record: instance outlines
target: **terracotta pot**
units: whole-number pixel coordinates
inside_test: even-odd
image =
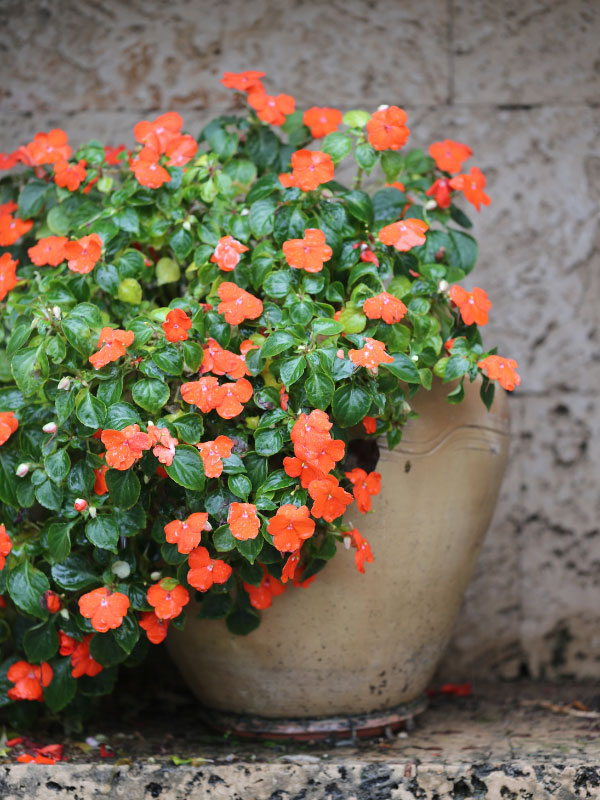
[[[311,736],[334,732],[370,732],[397,724],[422,707],[421,698],[446,647],[495,505],[506,462],[508,446],[508,412],[506,395],[499,387],[490,413],[479,399],[479,383],[466,385],[465,402],[452,406],[444,399],[450,388],[437,381],[431,392],[420,391],[411,403],[420,416],[407,424],[401,444],[389,452],[382,438],[377,469],[382,475],[382,493],[373,499],[374,512],[363,516],[353,506],[347,517],[370,542],[375,559],[362,576],[355,569],[353,550],[346,552],[343,547],[307,589],[291,588],[263,613],[260,627],[245,638],[230,634],[222,621],[197,620],[191,608],[184,632],[172,631],[168,638],[170,651],[188,684],[205,707],[212,710],[212,722],[244,734]]]

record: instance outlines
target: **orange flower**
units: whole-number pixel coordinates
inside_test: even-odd
[[[356,468],[344,474],[353,485],[353,493],[356,500],[358,508],[361,513],[365,513],[371,510],[371,496],[379,494],[381,486],[381,475],[377,472],[371,472],[368,475],[364,469]]]
[[[7,170],[11,169],[22,159],[18,151],[14,151],[10,153],[6,153],[0,152],[0,170]]]
[[[12,549],[12,541],[10,537],[6,532],[5,525],[1,523],[0,528],[0,571],[4,568],[7,556],[8,556]]]
[[[92,637],[91,634],[86,635],[81,642],[69,636],[62,631],[59,631],[59,636],[60,646],[59,653],[63,656],[71,655],[72,675],[75,679],[86,675],[92,677],[96,676],[102,671],[103,667],[91,657],[89,650],[89,643]]]
[[[258,534],[260,527],[260,521],[256,513],[256,506],[250,503],[246,503],[232,502],[229,508],[227,521],[232,534],[236,539],[243,541],[250,539],[255,539]]]
[[[289,266],[296,269],[303,269],[310,273],[316,273],[322,270],[324,262],[330,260],[333,252],[331,247],[326,244],[326,237],[324,232],[317,228],[310,228],[305,230],[305,235],[303,239],[294,239],[283,242],[282,248]]]
[[[370,319],[381,319],[388,324],[393,324],[398,322],[405,316],[407,309],[403,302],[393,295],[383,292],[376,296],[365,300],[363,306],[363,310],[366,316]]]
[[[251,399],[253,392],[252,385],[247,379],[243,378],[231,383],[227,383],[220,386],[215,396],[215,409],[218,415],[225,419],[230,419],[239,415],[243,410],[243,403]]]
[[[188,561],[190,568],[187,574],[187,581],[191,586],[199,591],[204,592],[208,591],[214,584],[221,584],[226,583],[232,573],[232,567],[221,560],[217,559],[212,559],[208,551],[205,547],[198,547],[190,553]]]
[[[220,388],[218,379],[211,376],[201,378],[197,381],[188,382],[182,385],[180,389],[181,395],[185,402],[198,406],[203,413],[207,413],[215,408],[216,401],[222,396],[218,394]]]
[[[345,450],[345,443],[341,440],[334,440],[330,438],[316,448],[308,448],[305,443],[300,442],[295,445],[294,450],[296,457],[308,463],[315,469],[323,473],[329,473],[334,467],[336,462],[344,458]]]
[[[390,107],[374,112],[367,124],[368,141],[376,151],[389,150],[398,150],[405,145],[411,133],[406,126],[407,116],[405,111],[396,106]]]
[[[134,126],[134,136],[139,143],[145,144],[156,137],[159,147],[161,153],[164,153],[169,142],[179,135],[183,122],[182,117],[176,112],[168,112],[161,115],[151,122],[147,121],[141,121]]]
[[[101,440],[106,448],[105,460],[109,467],[122,471],[129,469],[134,463],[142,457],[143,451],[150,449],[152,442],[148,435],[140,431],[139,425],[137,423],[125,427],[122,431],[107,429],[101,432]]]
[[[248,94],[248,102],[250,106],[256,110],[258,116],[262,121],[272,125],[282,125],[286,122],[286,117],[294,112],[295,108],[295,101],[293,97],[285,94],[280,94],[277,96],[268,95],[265,91],[255,87],[253,91]]]
[[[229,235],[220,238],[218,243],[210,259],[211,263],[217,263],[220,269],[226,272],[233,271],[239,262],[242,253],[249,251],[247,247],[233,237]]]
[[[263,313],[263,306],[262,301],[244,290],[232,282],[223,282],[218,289],[218,295],[222,302],[218,306],[218,312],[224,315],[227,322],[232,325],[238,325],[247,319],[256,319]]]
[[[92,627],[100,633],[104,633],[111,629],[119,628],[127,612],[130,604],[128,596],[120,592],[112,592],[106,587],[101,587],[85,594],[78,601],[80,613],[86,618],[90,619]]]
[[[160,463],[169,466],[172,464],[175,454],[175,448],[179,443],[177,439],[171,435],[166,427],[158,427],[152,423],[148,423],[148,435],[153,446],[153,453],[158,459]]]
[[[365,572],[364,566],[365,562],[369,563],[373,563],[373,555],[369,543],[360,533],[355,527],[342,535],[351,537],[351,544],[356,548],[355,559],[356,567],[358,571],[364,574]]]
[[[40,665],[33,665],[25,661],[17,661],[9,667],[7,674],[7,679],[16,685],[7,692],[9,698],[13,700],[20,700],[43,701],[43,687],[47,687],[51,682],[53,675],[53,670],[47,662],[44,662]]]
[[[450,181],[445,178],[440,178],[435,181],[430,188],[426,191],[426,195],[434,198],[439,208],[445,209],[451,206],[451,200]]]
[[[313,535],[315,528],[315,522],[311,520],[308,507],[304,505],[299,507],[289,504],[284,504],[277,510],[276,515],[269,521],[268,531],[273,537],[274,546],[281,552],[294,551],[299,549],[304,541]]]
[[[86,160],[81,160],[76,164],[71,164],[66,160],[62,159],[54,164],[55,182],[57,186],[73,191],[77,190],[86,177]]]
[[[40,239],[36,245],[29,248],[28,253],[30,259],[35,265],[40,266],[49,265],[55,267],[62,263],[65,259],[65,246],[69,240],[65,237],[59,236],[50,236]]]
[[[455,338],[450,338],[444,342],[444,347],[449,356],[450,355],[452,351],[455,342]]]
[[[68,259],[68,266],[71,271],[83,274],[91,272],[101,256],[102,246],[102,240],[98,234],[94,233],[83,237],[78,240],[69,242],[65,245],[64,252],[65,258]]]
[[[301,414],[293,427],[290,435],[293,443],[301,442],[311,449],[315,449],[330,438],[330,432],[332,425],[327,414],[317,408],[308,415]]]
[[[101,330],[97,346],[101,349],[88,358],[89,361],[94,367],[97,370],[125,355],[126,355],[126,347],[130,346],[134,340],[134,332],[106,327]]]
[[[165,321],[162,326],[166,338],[169,342],[186,341],[189,337],[188,331],[192,328],[192,321],[188,315],[180,308],[175,308],[168,313]]]
[[[198,146],[196,140],[190,135],[178,135],[168,143],[165,150],[165,154],[168,158],[167,165],[181,167],[188,163],[196,154]]]
[[[142,186],[153,189],[160,188],[163,184],[171,181],[171,177],[168,171],[158,163],[158,152],[145,148],[140,153],[136,159],[131,162],[131,168],[134,173],[137,180]]]
[[[122,152],[126,152],[126,148],[125,145],[120,145],[115,147],[109,146],[104,147],[105,156],[105,160],[108,165],[118,166],[124,163],[118,157]]]
[[[297,186],[296,181],[294,177],[291,173],[282,173],[278,175],[278,177],[280,182],[284,188],[289,188]]]
[[[0,301],[4,300],[8,293],[10,291],[17,286],[16,269],[19,260],[12,260],[10,253],[4,253],[0,258]]]
[[[240,348],[242,355],[237,355],[222,348],[216,340],[209,338],[207,344],[204,348],[204,355],[200,371],[203,373],[208,372],[212,372],[216,375],[227,375],[234,380],[250,374],[243,357],[246,352],[251,349],[257,349],[258,346],[248,340],[249,345],[242,342]]]
[[[55,163],[61,160],[65,160],[69,158],[71,154],[71,147],[67,144],[68,138],[66,133],[60,129],[54,129],[47,133],[40,132],[35,135],[33,141],[27,145],[25,149],[30,161],[30,165],[35,166],[44,164]]]
[[[17,757],[16,761],[20,763],[24,763],[49,764],[56,764],[57,760],[51,757],[43,755],[39,753],[34,756],[28,753],[23,753]]]
[[[359,350],[353,349],[349,350],[349,356],[352,361],[360,366],[370,369],[374,369],[383,363],[392,363],[394,359],[386,352],[384,343],[375,339],[365,336],[363,348]]]
[[[179,520],[174,520],[168,523],[164,528],[166,536],[166,541],[172,544],[177,544],[178,551],[185,554],[189,553],[198,546],[201,540],[203,530],[208,520],[208,514],[204,512],[197,512],[190,515],[185,521]]]
[[[414,218],[409,218],[386,226],[381,229],[378,234],[380,241],[384,244],[394,246],[399,252],[407,251],[416,246],[421,245],[426,241],[425,233],[429,227],[427,223],[422,220]]]
[[[334,477],[330,475],[321,480],[315,480],[311,482],[308,488],[309,494],[314,501],[311,511],[311,515],[316,518],[322,518],[327,522],[332,522],[336,519],[344,514],[346,507],[353,502],[352,495],[339,486],[339,481]]]
[[[9,411],[10,412],[0,412],[0,446],[5,443],[18,428],[19,423],[13,412]]]
[[[486,184],[486,179],[482,172],[476,167],[472,167],[469,174],[461,174],[456,176],[450,180],[450,187],[455,190],[462,191],[466,199],[480,212],[480,204],[487,206],[491,205],[491,198],[483,191]]]
[[[206,477],[213,478],[217,478],[222,474],[223,468],[222,458],[230,458],[234,443],[228,436],[220,435],[216,440],[199,443],[196,445],[200,452],[203,462],[204,470]]]
[[[324,478],[327,474],[314,466],[310,462],[304,461],[296,457],[285,457],[283,461],[284,472],[291,477],[299,477],[303,488],[308,488],[311,482]]]
[[[454,284],[450,289],[450,298],[459,309],[462,318],[466,325],[470,325],[475,323],[481,326],[487,324],[488,320],[488,311],[492,308],[492,304],[484,290],[478,287],[474,287],[472,292],[467,292],[464,288]]]
[[[285,592],[286,587],[279,581],[268,573],[263,565],[264,574],[260,585],[256,586],[246,583],[243,584],[245,591],[248,593],[251,605],[258,610],[264,610],[272,606],[272,597],[279,596]]]
[[[402,192],[405,192],[405,187],[403,183],[399,181],[397,181],[390,183],[386,183],[385,186],[388,187],[394,188]]]
[[[301,149],[294,152],[291,157],[292,170],[292,176],[296,186],[303,191],[310,191],[315,189],[322,184],[332,180],[334,176],[334,166],[332,161],[330,155],[320,151],[310,151],[306,149]]]
[[[447,139],[443,141],[433,143],[429,148],[429,154],[436,162],[437,167],[441,170],[451,173],[461,172],[463,162],[472,156],[472,152],[470,148],[464,144]]]
[[[296,570],[300,560],[300,550],[296,550],[290,554],[283,567],[281,577],[281,582],[285,584],[289,580],[293,580]]]
[[[156,616],[154,612],[151,611],[147,612],[143,612],[139,623],[140,627],[145,630],[149,641],[154,644],[159,644],[166,638],[169,621]]]
[[[9,214],[0,214],[0,245],[7,246],[14,244],[17,240],[31,229],[33,225],[33,220],[23,220],[19,218],[14,218]]]
[[[372,434],[376,432],[377,426],[377,421],[374,417],[366,416],[363,420],[363,425],[367,434]]]
[[[509,359],[494,355],[490,355],[478,362],[478,367],[485,370],[488,378],[492,380],[498,380],[501,386],[508,391],[512,391],[520,384],[521,380],[520,375],[515,371],[519,364],[513,359]]]
[[[43,606],[47,609],[49,613],[54,614],[61,610],[61,604],[60,599],[58,594],[48,589],[42,596],[43,600]]]
[[[108,465],[103,466],[94,470],[95,477],[94,488],[94,493],[100,496],[108,493],[108,489],[105,478],[106,471],[108,470]]]
[[[245,92],[262,90],[263,87],[260,79],[266,76],[264,72],[252,70],[248,70],[240,73],[225,72],[220,82],[227,88],[231,88],[236,90]]]
[[[163,620],[167,620],[175,618],[180,614],[184,606],[188,604],[189,600],[189,592],[181,585],[176,583],[174,579],[167,578],[152,586],[148,589],[147,596],[147,600],[150,605],[154,607],[156,616]]]
[[[321,138],[337,130],[342,121],[342,114],[339,110],[326,107],[321,108],[314,106],[303,113],[303,123],[310,128],[311,136],[315,139]]]
[[[281,385],[280,390],[280,406],[281,410],[286,411],[288,410],[289,398],[289,394],[285,392],[285,387]]]

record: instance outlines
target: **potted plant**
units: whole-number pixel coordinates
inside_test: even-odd
[[[111,691],[120,665],[137,665],[168,634],[186,676],[192,663],[216,657],[199,679],[209,684],[208,706],[257,713],[256,703],[233,709],[212,693],[231,660],[250,656],[254,681],[268,674],[257,650],[284,679],[271,689],[281,702],[270,709],[251,680],[241,696],[259,693],[263,717],[363,714],[359,728],[394,722],[403,716],[381,711],[417,694],[433,671],[494,503],[505,454],[505,405],[490,414],[496,381],[510,391],[519,381],[515,363],[482,346],[479,331],[492,304],[479,287],[468,292],[457,284],[474,267],[478,249],[456,200],[488,204],[484,176],[461,165],[472,155],[464,144],[435,142],[428,152],[407,149],[406,114],[398,107],[344,114],[328,107],[296,112],[293,97],[267,95],[258,72],[226,73],[222,83],[247,95],[248,106],[239,116],[220,116],[203,129],[198,138],[182,132],[182,117],[172,112],[137,124],[133,151],[92,141],[74,153],[62,129],[36,134],[30,143],[0,157],[0,590],[4,657],[0,671],[0,705],[8,706],[13,719],[29,722],[42,700],[53,712],[80,715],[96,698]],[[438,562],[441,549],[456,599],[439,596],[446,618],[433,648],[421,643],[422,662],[410,689],[388,694],[378,646],[369,655],[380,675],[357,709],[347,708],[337,689],[323,690],[335,703],[311,705],[309,683],[294,711],[284,691],[294,682],[259,639],[261,618],[279,620],[278,632],[265,633],[271,646],[290,653],[290,644],[279,637],[287,629],[299,652],[292,656],[322,681],[332,664],[346,670],[350,691],[367,681],[359,658],[354,665],[327,655],[329,667],[318,668],[320,645],[310,646],[310,628],[347,642],[353,628],[339,596],[360,598],[397,571],[407,586],[408,555],[399,563],[385,536],[401,542],[414,495],[426,500],[419,521],[441,518],[445,531],[467,530],[466,543],[441,541],[438,529],[417,567]],[[454,456],[420,475],[417,489],[414,465],[434,439],[438,449],[457,431],[483,436],[466,468]],[[390,608],[373,596],[367,603],[369,629],[390,616]],[[356,163],[352,184],[337,179],[342,162]],[[384,462],[404,448],[387,488]],[[461,504],[475,506],[474,524],[456,513]],[[391,617],[414,616],[417,608],[392,608]],[[356,632],[350,648],[359,653],[365,630]],[[435,427],[419,440],[419,424]],[[431,489],[444,501],[436,512]]]

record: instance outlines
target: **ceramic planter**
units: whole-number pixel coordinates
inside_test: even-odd
[[[407,425],[400,445],[390,452],[381,439],[377,469],[382,475],[382,491],[373,501],[374,512],[362,515],[352,506],[348,518],[370,542],[375,559],[363,575],[356,572],[353,551],[338,553],[307,589],[292,587],[262,614],[261,626],[245,638],[230,634],[222,621],[197,620],[191,608],[184,632],[172,631],[168,638],[170,651],[187,682],[206,709],[213,724],[252,735],[313,737],[326,734],[369,733],[396,726],[423,707],[422,697],[447,643],[495,505],[506,462],[508,446],[508,412],[506,395],[499,387],[490,413],[479,399],[479,383],[465,385],[465,402],[452,406],[444,400],[449,389],[438,381],[430,392],[420,391],[411,403],[421,416]]]

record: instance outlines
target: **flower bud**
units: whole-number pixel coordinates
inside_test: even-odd
[[[82,498],[77,498],[75,501],[74,506],[75,510],[79,512],[83,512],[87,507],[88,504],[86,500]]]
[[[48,589],[43,595],[43,603],[46,609],[52,614],[57,613],[61,608],[61,604],[59,596],[54,592]]]
[[[436,208],[437,206],[437,202],[432,198],[427,201],[424,205],[425,210],[432,210]]]
[[[246,216],[250,214],[249,209],[245,208],[241,210],[240,215],[241,216]]]
[[[17,476],[17,477],[22,478],[26,476],[28,474],[29,470],[29,464],[27,463],[22,463],[20,464],[19,464],[15,472]]]
[[[122,579],[126,578],[130,575],[131,571],[130,565],[124,561],[120,560],[115,562],[111,565],[111,569],[114,574],[118,577]]]
[[[68,620],[70,615],[68,609],[64,608],[62,608],[59,613],[60,613],[60,616],[64,618],[66,620]]]
[[[95,506],[91,506],[91,504],[88,509],[90,517],[92,518],[96,518],[97,513],[97,509]]]
[[[54,422],[49,422],[44,425],[42,429],[44,433],[49,433],[47,434],[56,433],[57,429],[57,424]]]
[[[163,574],[159,571],[153,571],[150,575],[150,579],[153,581],[157,581],[161,578],[161,574]]]
[[[419,357],[417,357],[419,356],[415,354],[410,357],[413,362],[418,362]]]
[[[390,108],[389,104],[382,104],[378,106],[377,111],[382,111],[386,110]]]
[[[442,293],[443,293],[447,291],[449,287],[449,282],[444,279],[443,279],[439,282],[438,287],[438,291]]]
[[[213,528],[211,524],[207,520],[204,525],[203,528],[203,530],[209,532],[213,530]]]
[[[57,320],[60,320],[62,315],[61,310],[59,306],[53,306],[52,311],[52,312],[54,316]]]
[[[70,386],[70,379],[68,376],[64,376],[59,382],[57,388],[59,390],[68,390]]]
[[[351,546],[351,537],[349,536],[344,536],[343,541],[343,542],[345,549],[349,550]]]

